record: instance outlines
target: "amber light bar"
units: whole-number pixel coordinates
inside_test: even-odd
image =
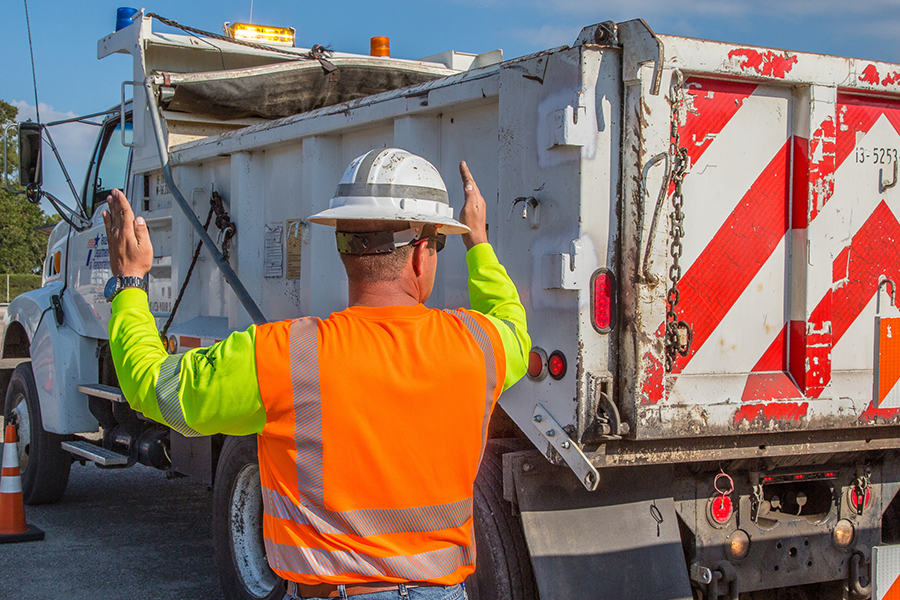
[[[223,27],[225,35],[234,39],[239,40],[257,42],[267,44],[289,46],[293,47],[295,42],[295,28],[276,27],[243,23],[235,23],[231,24],[226,22]]]

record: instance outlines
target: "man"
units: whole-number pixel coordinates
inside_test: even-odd
[[[529,340],[524,311],[514,287],[487,242],[484,201],[465,163],[459,164],[466,197],[459,221],[453,220],[445,186],[437,170],[426,160],[399,149],[374,150],[350,163],[327,210],[309,220],[336,226],[336,239],[349,280],[349,308],[322,321],[313,317],[249,327],[210,347],[168,357],[162,346],[143,290],[137,287],[151,265],[153,254],[145,222],[134,216],[123,194],[114,190],[105,215],[112,271],[118,278],[109,329],[111,350],[123,392],[133,408],[185,434],[258,435],[266,549],[270,567],[288,582],[288,598],[356,597],[360,600],[457,600],[466,597],[460,584],[475,568],[471,489],[485,444],[488,420],[499,394],[524,375]],[[472,310],[439,311],[422,306],[432,291],[437,261],[446,233],[461,233],[466,247]]]

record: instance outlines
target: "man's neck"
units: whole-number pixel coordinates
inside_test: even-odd
[[[349,306],[381,307],[390,306],[413,306],[420,303],[419,299],[414,290],[408,290],[402,286],[398,286],[393,282],[388,283],[363,285],[351,285],[349,291]]]

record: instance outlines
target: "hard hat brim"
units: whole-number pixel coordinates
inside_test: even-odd
[[[368,205],[355,204],[335,206],[308,217],[308,221],[318,224],[338,227],[338,221],[375,220],[416,222],[438,226],[440,233],[451,234],[470,233],[470,228],[449,216],[437,214],[426,210],[410,210],[409,202],[402,208],[392,202],[384,202],[384,199],[372,199],[372,203]],[[427,208],[432,202],[420,202],[416,202],[417,208]]]

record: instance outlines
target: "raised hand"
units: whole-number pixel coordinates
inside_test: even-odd
[[[144,277],[152,266],[153,252],[147,225],[143,217],[135,218],[128,200],[120,190],[113,190],[107,199],[108,207],[102,214],[106,229],[110,259],[110,267],[114,275]]]
[[[465,203],[460,213],[459,221],[470,228],[472,232],[462,234],[462,239],[467,249],[471,249],[475,245],[488,242],[486,227],[486,204],[464,160],[459,167],[465,194]]]

